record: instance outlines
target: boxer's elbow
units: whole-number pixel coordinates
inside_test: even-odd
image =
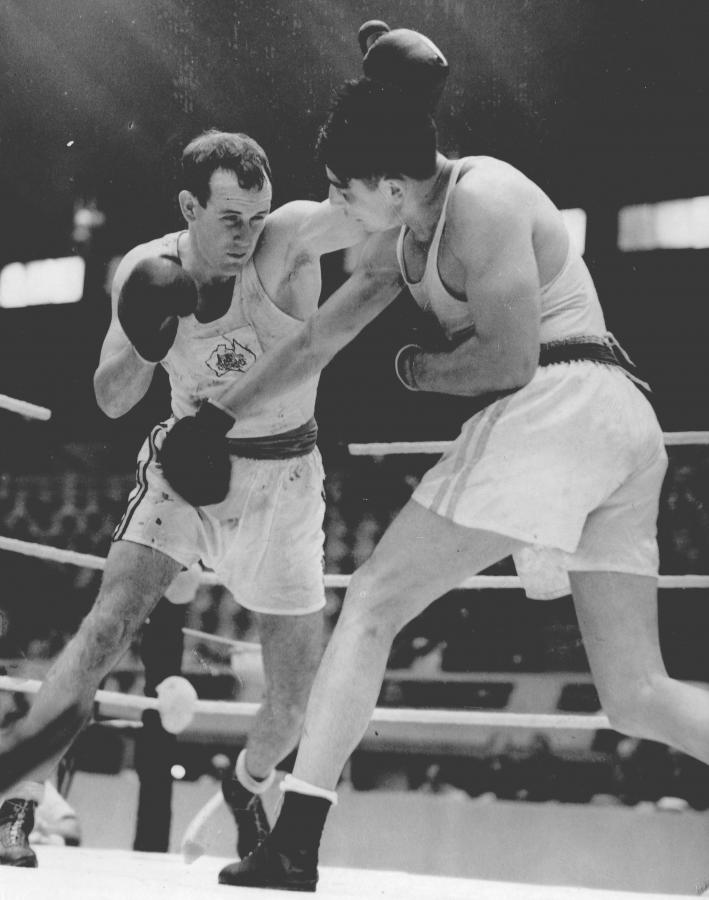
[[[497,372],[498,389],[505,390],[517,390],[523,388],[531,381],[535,374],[538,366],[539,352],[539,345],[537,341],[517,340],[511,341],[489,341],[487,345],[489,358],[492,370]]]
[[[93,382],[95,398],[99,407],[108,417],[115,419],[125,415],[145,396],[151,384],[156,364],[142,360],[134,351],[131,345],[127,344],[112,352],[104,352],[94,375]]]
[[[511,382],[509,387],[513,389],[520,389],[526,386],[532,380],[537,369],[538,363],[537,354],[534,355],[524,356],[516,360],[515,364],[509,370],[508,377]]]
[[[97,371],[94,377],[94,392],[97,404],[100,410],[108,417],[112,419],[116,419],[124,415],[127,410],[121,396],[111,389],[105,378],[102,378]]]
[[[498,341],[487,341],[476,335],[457,350],[458,354],[468,351],[467,365],[471,367],[477,391],[480,387],[484,391],[516,391],[526,386],[535,375],[538,363],[538,348],[507,348]]]
[[[98,407],[106,416],[112,419],[117,419],[128,413],[145,394],[145,390],[136,393],[135,385],[127,385],[104,371],[99,367],[93,378],[94,393]]]
[[[97,401],[100,410],[109,418],[115,420],[119,419],[129,411],[128,409],[124,409],[120,406],[103,403]]]

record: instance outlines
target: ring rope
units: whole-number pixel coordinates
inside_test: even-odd
[[[182,633],[187,636],[202,640],[207,640],[216,643],[225,645],[239,652],[261,652],[261,643],[242,641],[224,636],[211,634],[206,632],[186,627],[182,627]]]
[[[460,732],[486,727],[497,728],[597,730],[611,728],[608,719],[604,714],[570,714],[524,713],[472,710],[375,708],[365,739],[376,742],[396,739],[393,734],[386,735],[387,726],[414,726],[419,740],[453,746],[465,736]],[[214,718],[210,729],[224,733],[244,735],[260,704],[217,700],[197,700],[195,713],[202,717],[202,725],[210,730],[209,718]],[[0,549],[42,559],[101,570],[105,567],[106,558],[0,536]],[[160,710],[157,698],[99,690],[94,697],[104,713],[114,717],[135,715],[149,709]],[[443,453],[451,445],[451,441],[351,444],[347,447],[352,455],[431,454]],[[519,578],[511,576],[476,576],[465,581],[462,588],[517,588],[521,586]],[[659,576],[659,587],[694,588],[709,587],[709,575]],[[33,418],[48,419],[51,415],[50,410],[0,395],[0,406]],[[41,688],[42,681],[0,675],[0,690],[34,694]],[[668,432],[664,436],[666,445],[709,444],[709,432]],[[186,628],[182,631],[189,636],[212,640],[239,649],[257,650],[260,646]],[[351,575],[325,575],[325,587],[347,587]],[[202,572],[200,580],[204,583],[219,583],[214,573]]]
[[[0,549],[43,560],[64,563],[97,570],[103,570],[106,562],[104,557],[72,551],[4,536],[0,536]],[[523,587],[518,576],[494,576],[476,575],[464,581],[460,587],[466,589],[515,589]],[[709,587],[709,575],[700,574],[680,575],[659,575],[658,586],[662,588],[697,589]],[[350,574],[325,574],[324,579],[326,588],[347,588],[352,578]],[[214,572],[200,572],[200,582],[207,584],[221,584]]]
[[[416,454],[442,454],[450,447],[453,441],[448,440],[438,441],[424,441],[412,442],[402,441],[386,442],[352,443],[348,444],[348,452],[354,456],[378,456]],[[686,431],[684,432],[663,432],[664,441],[667,446],[709,445],[709,432],[703,431]]]
[[[483,726],[531,729],[564,728],[576,730],[588,730],[609,729],[609,721],[604,714],[574,714],[518,713],[481,710],[460,710],[413,708],[385,708],[379,707],[374,710],[370,726],[376,731],[377,726],[413,725],[417,726],[478,728]],[[103,690],[97,690],[95,701],[113,715],[119,714],[125,717],[152,709],[159,709],[158,699],[154,698]],[[243,717],[252,718],[260,707],[258,703],[217,700],[197,700],[195,707],[196,715],[226,717]],[[34,679],[23,679],[10,676],[0,676],[0,690],[30,694],[36,694],[42,686],[42,681]]]
[[[51,417],[51,411],[44,407],[2,394],[0,394],[0,408],[4,409],[30,419],[35,419],[43,421],[48,421]]]

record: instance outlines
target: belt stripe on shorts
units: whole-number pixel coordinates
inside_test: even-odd
[[[451,482],[447,480],[440,487],[430,509],[438,514],[449,518],[453,517],[462,496],[465,483],[469,472],[477,463],[485,451],[490,438],[493,427],[508,405],[510,398],[505,396],[493,406],[482,412],[480,421],[471,429],[468,438],[458,449],[454,466],[464,461],[474,444],[474,449],[467,461],[459,470]],[[447,495],[448,500],[443,509]]]
[[[147,470],[149,465],[157,456],[156,437],[158,433],[166,428],[166,423],[161,423],[152,430],[149,436],[149,451],[146,460],[136,469],[136,485],[129,498],[126,510],[123,515],[112,536],[112,542],[120,540],[125,533],[136,510],[148,491]]]
[[[480,419],[476,423],[466,441],[460,444],[453,462],[453,469],[460,468],[451,480],[445,480],[438,489],[430,508],[434,512],[452,519],[461,499],[465,482],[470,470],[479,460],[485,451],[493,427],[508,404],[507,398],[517,391],[503,391],[494,405],[479,413]],[[543,367],[565,362],[588,361],[619,367],[640,387],[649,390],[648,386],[629,371],[630,360],[622,349],[616,354],[614,347],[619,345],[610,334],[604,338],[592,336],[580,336],[566,340],[553,341],[540,346],[539,365]],[[473,444],[475,448],[471,456],[465,461]]]

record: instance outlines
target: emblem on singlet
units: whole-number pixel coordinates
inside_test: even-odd
[[[232,340],[218,345],[206,361],[207,367],[219,377],[229,372],[242,372],[249,368],[256,358],[255,353],[248,347],[233,339]]]

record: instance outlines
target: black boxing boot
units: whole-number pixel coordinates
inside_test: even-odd
[[[272,888],[302,892],[315,892],[318,880],[318,850],[326,818],[333,803],[324,797],[301,794],[287,789],[279,819],[271,833],[245,860],[225,866],[219,874],[219,883],[236,886]]]
[[[15,798],[9,798],[3,802],[0,808],[0,865],[20,867],[29,867],[34,868],[38,866],[37,856],[29,844],[29,837],[34,827],[34,814],[37,805],[35,801]]]

